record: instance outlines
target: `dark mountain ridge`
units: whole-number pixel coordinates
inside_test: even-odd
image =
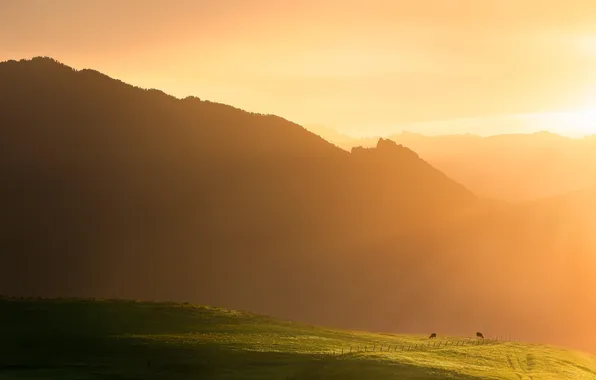
[[[366,246],[368,242],[440,223],[462,207],[476,203],[475,196],[409,152],[382,141],[365,155],[349,154],[291,122],[275,116],[252,114],[232,107],[191,98],[180,100],[158,91],[136,88],[91,70],[77,71],[48,58],[0,63],[0,103],[6,106],[0,111],[1,173],[3,180],[2,251],[7,253],[8,265],[3,266],[2,290],[14,294],[123,296],[145,298],[190,300],[300,317],[286,310],[314,310],[315,298],[328,299],[318,285],[345,263],[341,258],[350,247]],[[288,299],[277,304],[275,292]],[[309,289],[316,293],[308,297],[301,291]],[[286,297],[293,291],[298,299]]]
[[[302,321],[351,328],[413,332],[440,331],[467,334],[467,330],[517,334],[518,338],[582,346],[581,334],[596,310],[583,308],[575,291],[596,285],[589,275],[596,266],[587,255],[596,244],[587,232],[569,226],[591,226],[589,208],[569,212],[569,202],[518,205],[485,202],[406,148],[381,138],[375,148],[344,151],[293,123],[276,116],[250,113],[231,107],[194,98],[177,99],[160,91],[139,89],[91,70],[78,71],[47,58],[0,63],[0,181],[0,253],[0,294],[55,296],[90,296],[185,301],[249,310]],[[550,274],[558,268],[566,268],[556,278]]]

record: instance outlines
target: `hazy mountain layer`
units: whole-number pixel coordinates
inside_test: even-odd
[[[495,334],[516,334],[519,338],[572,345],[581,348],[596,348],[584,335],[594,317],[592,287],[594,239],[590,235],[595,207],[591,193],[518,205],[483,201],[419,157],[416,152],[387,140],[379,140],[374,148],[343,151],[295,124],[275,116],[254,114],[196,98],[176,99],[158,91],[135,88],[91,70],[76,71],[50,59],[0,63],[0,142],[0,208],[0,253],[0,289],[1,293],[54,296],[92,296],[180,300],[246,309],[304,321],[344,327],[413,332],[433,331],[459,333],[478,329]]]

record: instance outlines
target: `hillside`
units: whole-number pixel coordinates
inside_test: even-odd
[[[410,132],[403,132],[385,137],[416,151],[425,160],[458,182],[464,185],[480,197],[484,197],[514,202],[532,201],[541,198],[555,196],[582,189],[596,186],[596,169],[594,153],[596,149],[596,139],[594,135],[579,139],[574,139],[547,132],[528,134],[506,134],[483,137],[469,134],[429,136]],[[354,147],[375,145],[377,139],[360,139],[342,135],[329,128],[318,126],[308,126],[310,130],[343,149],[349,151]]]
[[[253,310],[310,321],[334,323],[338,318],[322,310],[334,300],[343,305],[337,311],[355,309],[354,300],[345,296],[344,285],[356,283],[348,274],[359,268],[362,255],[350,256],[363,248],[397,234],[408,235],[414,230],[436,228],[478,202],[475,196],[408,150],[382,141],[365,155],[354,155],[342,150],[296,124],[275,116],[253,114],[228,106],[193,98],[177,99],[159,91],[136,88],[92,70],[76,70],[46,57],[0,63],[0,137],[3,147],[0,154],[1,197],[0,250],[7,253],[0,269],[0,289],[9,294],[60,296],[100,296],[192,301]]]
[[[0,177],[3,181],[0,191],[0,292],[10,295],[100,297],[185,301],[251,311],[302,322],[348,329],[410,333],[433,330],[465,335],[472,328],[496,334],[512,334],[525,341],[546,342],[596,352],[596,342],[585,338],[596,316],[596,294],[584,290],[596,288],[593,232],[596,210],[588,192],[582,199],[571,193],[568,199],[518,204],[484,201],[407,147],[382,138],[372,147],[343,151],[296,124],[276,116],[255,114],[195,98],[177,99],[155,90],[136,88],[91,70],[78,71],[45,57],[32,60],[0,63],[0,122]]]
[[[594,153],[596,148],[593,138],[573,139],[545,132],[530,134],[514,134],[483,137],[468,135],[440,136],[425,136],[412,133],[404,133],[393,135],[389,138],[416,151],[426,160],[450,176],[468,187],[480,196],[518,202],[559,195],[582,189],[596,186],[596,169]]]
[[[354,379],[372,378],[377,379],[512,379],[593,379],[596,375],[596,358],[577,352],[546,346],[491,340],[480,341],[466,337],[438,337],[436,341],[429,341],[426,335],[400,335],[332,330],[278,320],[263,316],[217,308],[184,304],[124,301],[5,299],[0,299],[0,379],[28,379],[49,378],[72,379],[175,379],[179,378],[240,379],[315,379],[331,378]]]

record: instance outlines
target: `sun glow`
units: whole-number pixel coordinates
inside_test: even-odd
[[[582,137],[596,134],[596,109],[584,109],[584,110],[557,112],[552,112],[532,115],[533,121],[538,123],[543,130],[548,130],[563,135],[571,137]]]

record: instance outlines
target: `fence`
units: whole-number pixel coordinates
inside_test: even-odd
[[[276,366],[286,362],[291,362],[297,357],[308,360],[343,359],[348,359],[355,354],[368,353],[390,353],[440,350],[461,347],[477,347],[496,346],[515,340],[503,340],[499,338],[488,339],[463,339],[429,339],[419,343],[411,342],[405,342],[398,344],[393,343],[363,344],[355,343],[322,350],[317,352],[309,351],[254,351],[250,350],[244,351],[217,351],[203,352],[197,356],[193,355],[187,359],[204,367],[217,367],[223,365],[230,365],[234,367],[251,366],[262,366],[269,365]],[[155,364],[162,361],[156,357],[146,364],[151,367],[151,361]]]
[[[421,343],[417,343],[407,342],[399,344],[381,344],[365,345],[359,344],[346,346],[329,351],[330,354],[339,355],[363,352],[387,352],[410,351],[436,349],[450,347],[477,346],[483,346],[500,344],[514,340],[500,338],[494,337],[496,338],[482,339],[448,339],[444,340],[434,339],[429,339],[425,342]]]
[[[490,339],[480,339],[447,338],[443,339],[430,339],[418,342],[407,342],[387,344],[388,342],[368,344],[350,343],[318,352],[306,352],[282,350],[278,352],[272,351],[212,351],[186,357],[180,356],[165,358],[158,355],[151,358],[146,364],[148,373],[167,373],[171,372],[192,374],[204,378],[216,377],[217,373],[242,373],[258,375],[272,371],[277,374],[270,378],[285,380],[294,380],[319,379],[321,371],[329,365],[339,365],[344,360],[348,361],[366,353],[381,353],[391,355],[395,353],[397,360],[401,354],[405,355],[409,353],[447,350],[468,347],[473,350],[465,350],[467,355],[475,351],[504,344],[514,340]],[[369,363],[377,363],[376,359],[370,357]],[[445,377],[451,376],[446,373]],[[409,370],[418,370],[414,368]]]

